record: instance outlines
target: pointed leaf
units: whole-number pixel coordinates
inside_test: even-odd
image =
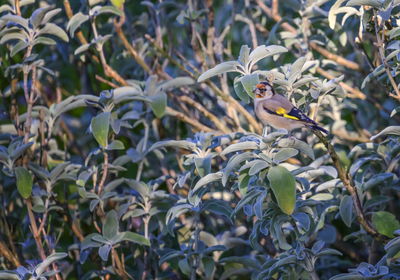
[[[110,122],[110,112],[103,112],[98,115],[97,116],[92,118],[91,125],[91,129],[94,137],[99,144],[99,145],[103,147],[107,147]]]
[[[269,169],[267,176],[279,206],[283,212],[289,215],[292,214],[295,207],[296,197],[295,177],[285,168],[281,166],[274,166]]]
[[[15,172],[17,183],[16,181],[18,191],[22,197],[26,199],[30,196],[32,192],[33,178],[32,176],[26,168],[22,167],[17,167],[15,168]]]

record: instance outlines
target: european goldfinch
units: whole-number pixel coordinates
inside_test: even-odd
[[[320,130],[328,135],[328,131],[321,127],[314,121],[308,117],[291,103],[288,99],[278,94],[276,94],[272,86],[267,82],[259,82],[253,91],[254,95],[255,93],[254,109],[257,116],[264,125],[268,124],[277,129],[285,129],[288,131],[298,128],[304,127],[308,127],[314,130]]]

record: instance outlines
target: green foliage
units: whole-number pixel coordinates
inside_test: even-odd
[[[398,193],[400,185],[399,67],[400,53],[399,1],[358,0],[304,1],[116,1],[93,0],[85,1],[10,0],[0,5],[0,199],[0,279],[334,279],[399,279],[400,234]],[[253,90],[259,81],[269,81],[275,90],[331,132],[326,138],[315,137],[309,129],[287,131],[263,129],[253,115]]]

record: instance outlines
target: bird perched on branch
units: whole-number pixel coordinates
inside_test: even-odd
[[[314,121],[305,115],[302,111],[297,108],[286,98],[281,95],[276,94],[272,86],[267,82],[264,81],[257,84],[253,92],[255,95],[255,99],[254,103],[256,115],[264,125],[268,124],[275,128],[281,129],[283,128],[289,131],[297,128],[308,127],[314,130],[319,130],[328,135],[328,131],[321,127]]]

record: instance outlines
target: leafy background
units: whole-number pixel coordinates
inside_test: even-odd
[[[398,67],[400,56],[400,1],[386,0],[192,1],[155,1],[91,0],[87,1],[3,0],[0,9],[0,166],[0,279],[400,279],[399,174],[400,144]],[[252,89],[259,80],[269,80],[278,91],[331,132],[327,137],[304,129],[289,135],[284,131],[264,130],[253,114]]]

